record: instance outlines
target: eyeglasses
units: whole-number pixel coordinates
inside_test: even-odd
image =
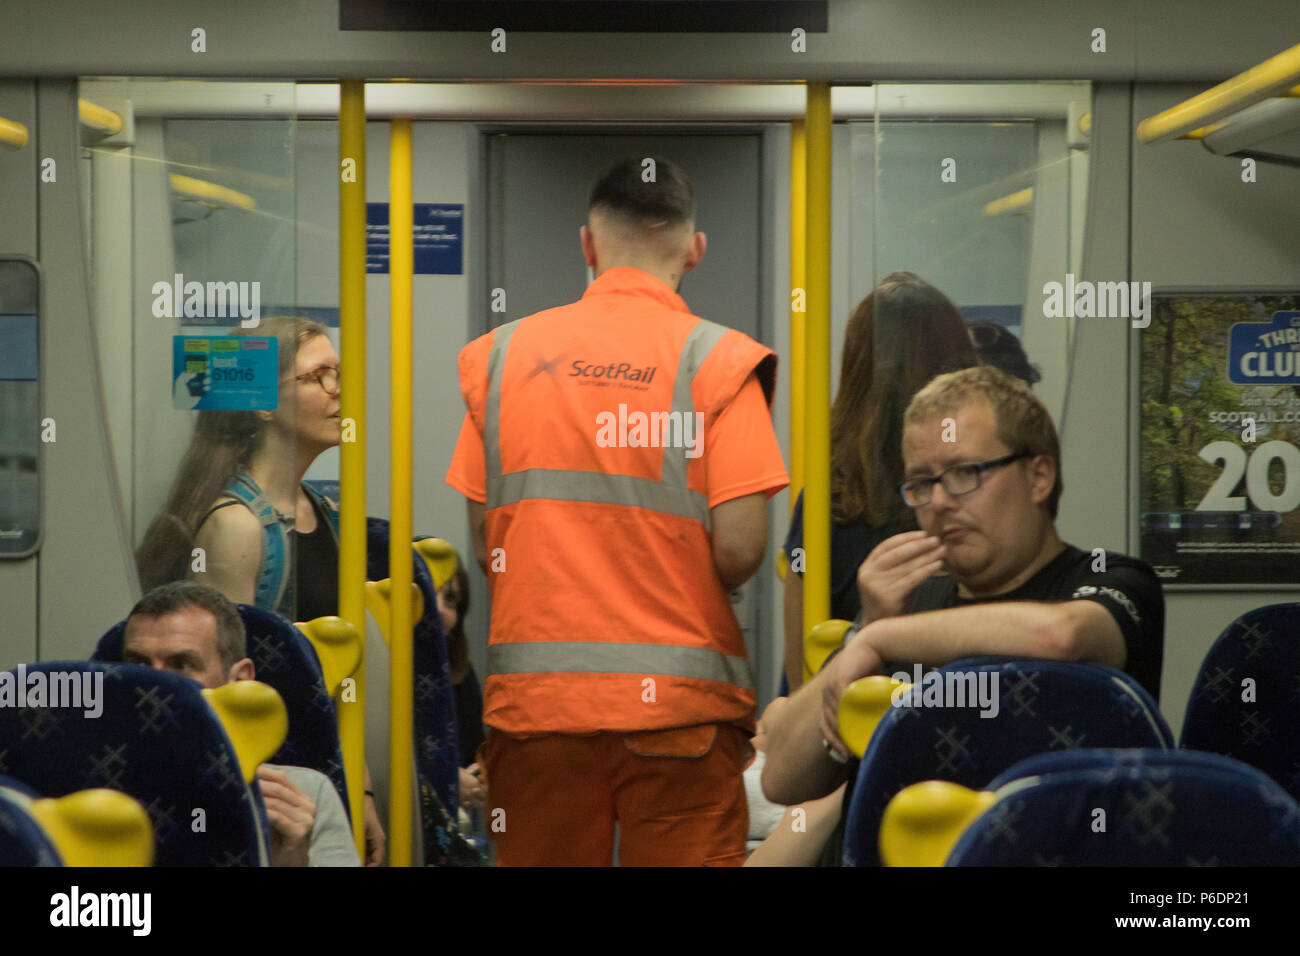
[[[901,485],[900,490],[905,503],[912,508],[924,506],[931,501],[934,485],[940,482],[949,496],[958,496],[970,493],[981,485],[983,474],[988,470],[1031,456],[1028,452],[1019,452],[981,463],[956,465],[949,468],[936,477],[921,477],[911,479]]]
[[[309,380],[314,380],[331,396],[339,393],[340,373],[338,367],[322,367],[295,377],[296,381],[303,382]]]

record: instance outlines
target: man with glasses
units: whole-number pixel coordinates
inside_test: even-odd
[[[1149,565],[1113,551],[1082,550],[1061,541],[1054,526],[1061,489],[1059,441],[1046,409],[1023,382],[991,366],[977,366],[937,377],[914,396],[905,414],[902,446],[906,478],[899,492],[915,511],[921,530],[895,535],[874,548],[857,573],[863,611],[842,645],[813,680],[793,696],[769,730],[769,751],[763,781],[765,794],[775,802],[793,804],[825,795],[845,780],[848,751],[837,733],[837,705],[846,686],[863,676],[909,670],[912,661],[930,668],[970,656],[997,655],[1102,663],[1127,671],[1158,700],[1163,644],[1164,607],[1159,582]]]

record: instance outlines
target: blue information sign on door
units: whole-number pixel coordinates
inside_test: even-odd
[[[413,209],[414,274],[463,274],[463,245],[464,205],[458,204],[414,203]],[[389,273],[389,203],[367,203],[367,273]]]

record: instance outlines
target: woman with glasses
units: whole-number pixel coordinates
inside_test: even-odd
[[[901,444],[903,413],[914,394],[936,375],[980,364],[960,313],[942,292],[910,272],[898,271],[885,278],[855,309],[845,333],[839,389],[831,409],[831,618],[853,620],[861,609],[856,572],[876,545],[892,535],[916,528],[915,518],[898,493],[903,479]],[[792,570],[785,578],[785,679],[791,694],[802,684],[803,634],[802,562],[793,553],[803,542],[802,492],[792,515],[790,530],[783,548]]]
[[[192,441],[181,462],[163,512],[153,521],[136,555],[143,589],[185,576],[215,587],[234,602],[253,604],[299,621],[337,613],[337,506],[303,483],[303,475],[321,452],[340,443],[339,360],[322,324],[297,317],[264,318],[256,329],[236,329],[231,335],[274,336],[277,341],[280,387],[276,411],[199,411]],[[192,560],[192,548],[203,548],[202,564]]]

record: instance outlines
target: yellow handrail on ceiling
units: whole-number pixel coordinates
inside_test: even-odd
[[[1295,95],[1295,87],[1300,78],[1300,43],[1202,93],[1142,121],[1137,128],[1138,139],[1147,145],[1182,136],[1240,111],[1272,96]]]
[[[29,139],[29,131],[24,124],[0,117],[0,145],[17,150],[25,147]]]
[[[91,129],[109,136],[115,135],[121,132],[123,127],[123,119],[118,113],[97,105],[85,99],[78,98],[79,119],[81,124]]]
[[[172,191],[180,194],[186,198],[217,205],[252,210],[256,209],[256,202],[252,197],[234,190],[210,182],[179,174],[172,173],[170,177],[170,187]]]

